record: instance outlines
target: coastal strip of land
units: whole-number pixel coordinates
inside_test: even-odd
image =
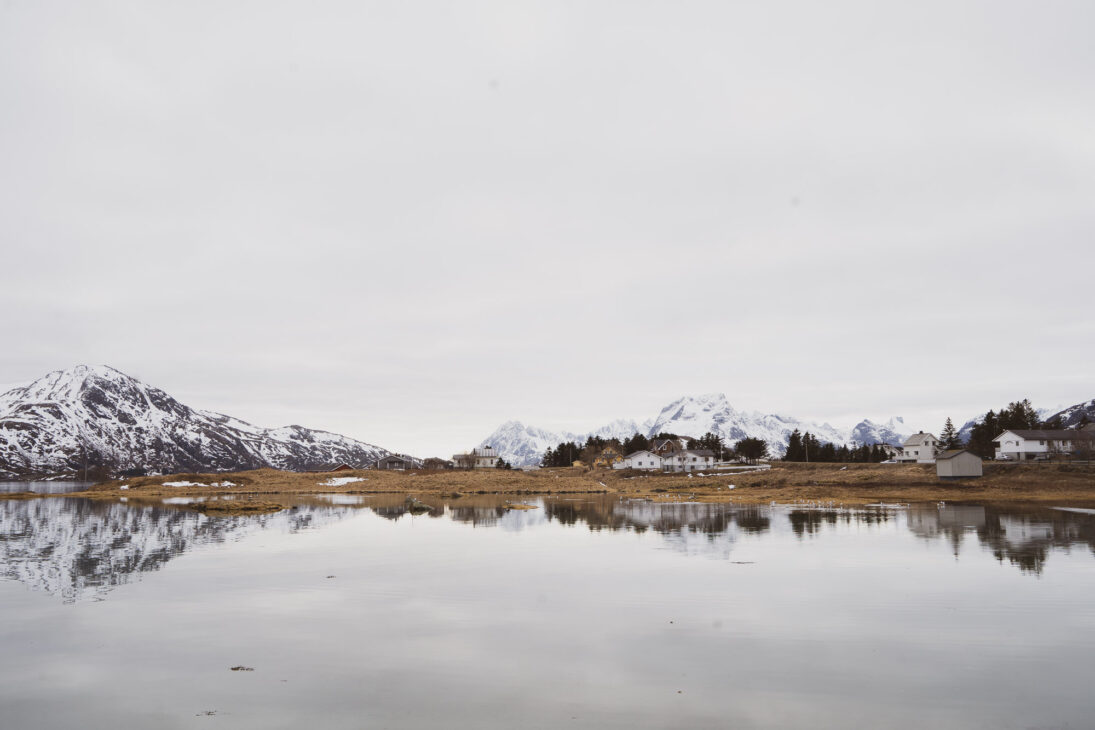
[[[1095,466],[1056,464],[986,464],[983,478],[949,481],[938,479],[932,464],[811,464],[774,462],[770,469],[727,473],[648,473],[623,470],[589,470],[579,467],[546,469],[530,472],[491,469],[470,471],[342,471],[335,473],[302,473],[266,469],[233,473],[198,474],[194,473],[112,480],[93,485],[88,491],[77,493],[82,498],[154,503],[169,497],[195,497],[194,508],[213,514],[274,511],[288,504],[293,496],[328,494],[381,495],[458,498],[476,495],[501,495],[517,502],[527,496],[607,494],[660,501],[732,502],[741,504],[812,502],[853,506],[872,503],[955,502],[968,501],[1052,505],[1095,506]],[[6,499],[54,498],[67,496],[23,493],[2,495]]]

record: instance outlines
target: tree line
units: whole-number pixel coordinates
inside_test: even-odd
[[[964,440],[950,417],[946,419],[939,436],[940,448],[946,450],[966,448],[984,458],[992,459],[995,454],[994,438],[1006,430],[1061,429],[1062,425],[1057,416],[1042,422],[1029,399],[1022,399],[997,410],[991,410],[971,425],[969,438]],[[820,440],[808,431],[803,433],[796,429],[792,432],[783,461],[811,462],[877,463],[891,459],[891,453],[885,444],[864,444],[850,447]],[[681,438],[674,433],[660,433],[650,438],[638,433],[624,439],[591,436],[584,442],[566,441],[548,449],[541,460],[541,467],[570,467],[576,460],[590,465],[606,447],[613,446],[624,455],[651,449],[653,440]],[[716,433],[708,432],[698,439],[690,439],[690,449],[713,451],[719,461],[733,459],[754,461],[770,457],[767,443],[762,439],[750,437],[740,439],[730,448]],[[1086,416],[1074,427],[1078,429],[1090,422]]]
[[[681,437],[676,434],[663,432],[648,438],[638,432],[624,439],[591,436],[584,442],[567,441],[548,448],[541,461],[541,467],[569,467],[576,461],[591,465],[606,447],[613,446],[623,455],[651,449],[654,441],[668,439],[678,441]],[[752,461],[768,457],[768,444],[759,438],[742,438],[733,447],[727,446],[720,436],[712,432],[707,432],[701,437],[689,440],[691,450],[711,450],[718,460],[737,459]]]
[[[803,434],[796,428],[790,436],[787,450],[782,460],[791,462],[858,463],[877,463],[889,459],[889,452],[882,444],[864,444],[857,447],[837,446],[830,442],[821,441],[808,431]]]

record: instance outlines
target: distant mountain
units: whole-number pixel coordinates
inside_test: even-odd
[[[537,464],[545,451],[550,448],[567,441],[584,441],[584,436],[567,432],[550,431],[526,425],[518,421],[508,421],[500,426],[479,444],[479,446],[490,446],[497,450],[503,459],[516,466]]]
[[[479,446],[490,446],[496,449],[505,461],[516,466],[524,466],[538,464],[546,450],[561,443],[571,441],[580,443],[585,441],[590,435],[605,438],[626,438],[640,431],[645,433],[649,425],[641,426],[633,421],[622,420],[616,421],[586,434],[578,434],[565,431],[550,431],[526,425],[518,421],[510,421],[501,425],[489,436],[481,442]]]
[[[222,414],[191,409],[160,390],[107,366],[80,366],[50,373],[28,385],[0,394],[0,477],[16,478],[77,473],[86,464],[116,472],[139,471],[144,472],[227,471],[266,467],[302,471],[340,462],[363,466],[389,453],[386,449],[331,433],[294,426],[265,429]]]
[[[515,465],[521,466],[537,464],[547,448],[565,441],[583,441],[590,435],[625,438],[639,432],[649,437],[663,431],[697,439],[709,431],[718,434],[730,445],[745,437],[760,438],[767,442],[771,453],[778,455],[786,450],[789,436],[796,428],[802,432],[809,431],[821,441],[839,445],[884,443],[901,444],[912,431],[898,416],[881,425],[868,420],[862,421],[850,430],[841,430],[826,423],[818,424],[788,416],[740,411],[733,408],[723,393],[678,398],[663,408],[656,417],[640,424],[630,420],[619,420],[587,434],[546,431],[514,421],[504,424],[481,443],[498,449],[503,458]]]
[[[1095,398],[1063,409],[1053,414],[1044,420],[1051,420],[1055,418],[1059,418],[1063,428],[1076,428],[1086,416],[1087,422],[1095,422]]]
[[[849,439],[857,444],[879,444],[902,445],[907,437],[916,431],[906,425],[902,417],[893,417],[883,424],[877,424],[867,419],[853,427]]]

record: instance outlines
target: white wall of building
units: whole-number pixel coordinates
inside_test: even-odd
[[[653,470],[661,470],[663,467],[663,458],[649,451],[641,451],[627,456],[622,460],[613,465],[613,469],[630,469]]]
[[[1073,450],[1075,442],[1070,440],[1044,439],[1028,439],[1010,431],[1006,431],[994,440],[997,445],[995,452],[996,459],[1005,456],[1016,460],[1029,459],[1040,455],[1053,454],[1070,454]]]
[[[682,451],[663,457],[663,471],[680,472],[695,471],[705,469],[711,469],[714,464],[714,457],[710,456],[701,456],[689,451]]]
[[[921,433],[909,437],[903,447],[902,453],[898,458],[899,462],[934,463],[936,454],[939,447],[939,441],[931,433]]]

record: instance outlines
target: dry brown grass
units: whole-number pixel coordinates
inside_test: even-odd
[[[716,475],[707,477],[572,468],[548,469],[530,473],[497,470],[397,472],[358,471],[333,474],[305,474],[268,469],[230,474],[182,474],[160,477],[147,477],[100,483],[82,496],[113,499],[125,495],[138,500],[177,496],[211,496],[228,494],[251,499],[272,495],[343,494],[392,494],[454,497],[481,495],[613,494],[667,500],[758,502],[827,501],[858,504],[880,501],[962,501],[1095,503],[1095,469],[1054,465],[1020,465],[986,464],[984,478],[956,482],[938,480],[933,465],[903,464],[776,464],[768,471]],[[185,481],[207,484],[227,480],[236,484],[231,487],[164,487],[164,482]],[[356,477],[363,481],[336,486],[322,484],[332,477]]]
[[[205,514],[218,515],[257,514],[266,514],[280,511],[285,508],[285,504],[277,501],[255,500],[246,499],[242,500],[234,499],[230,500],[215,500],[182,506]]]

